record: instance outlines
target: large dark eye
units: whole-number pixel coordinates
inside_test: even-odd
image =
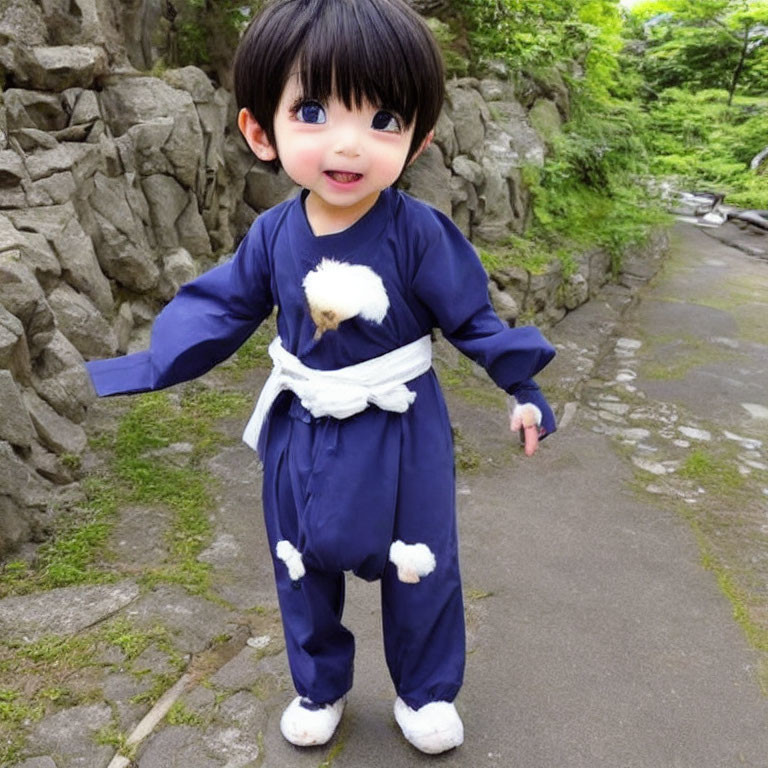
[[[300,104],[296,112],[296,116],[299,121],[312,124],[321,124],[326,122],[326,114],[324,108],[319,102],[313,101],[306,101]]]
[[[401,129],[400,123],[397,117],[392,113],[386,110],[377,111],[372,120],[372,127],[376,130],[392,132],[399,132]]]

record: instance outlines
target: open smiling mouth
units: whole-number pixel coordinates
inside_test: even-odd
[[[359,180],[363,174],[356,173],[330,170],[323,173],[335,181],[341,183],[350,183]]]

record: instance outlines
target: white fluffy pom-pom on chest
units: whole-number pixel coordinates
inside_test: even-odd
[[[381,277],[368,266],[351,264],[330,259],[323,259],[316,268],[308,273],[302,281],[311,316],[316,326],[315,339],[319,339],[326,330],[336,330],[341,322],[359,316],[366,320],[379,324],[383,321],[389,308],[389,299]]]

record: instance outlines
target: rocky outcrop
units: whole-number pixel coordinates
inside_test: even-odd
[[[145,331],[160,307],[188,280],[231,252],[257,214],[296,192],[291,180],[256,163],[237,133],[233,97],[195,66],[169,70],[154,78],[143,72],[154,64],[153,29],[163,10],[158,0],[0,0],[0,67],[6,80],[0,108],[0,401],[0,554],[38,532],[57,495],[76,481],[77,458],[87,441],[81,425],[93,395],[82,361],[126,352]],[[558,72],[511,75],[498,64],[492,77],[451,81],[433,143],[403,177],[404,188],[451,216],[470,239],[491,246],[525,230],[531,206],[522,173],[526,166],[541,166],[553,139],[568,116],[569,96]],[[512,325],[520,315],[550,324],[583,301],[607,278],[608,258],[599,253],[581,255],[577,272],[564,278],[558,261],[543,275],[533,275],[520,268],[493,272],[488,289],[501,316]],[[444,0],[429,0],[418,7],[445,8]]]

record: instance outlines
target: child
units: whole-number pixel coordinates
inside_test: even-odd
[[[447,217],[391,187],[430,142],[443,100],[443,73],[438,49],[424,22],[401,0],[275,0],[256,17],[238,48],[234,70],[241,131],[258,160],[281,167],[304,190],[295,198],[260,215],[231,260],[187,284],[155,320],[150,351],[88,365],[99,395],[152,390],[197,377],[233,353],[278,305],[278,337],[269,348],[275,365],[243,438],[260,453],[264,465],[263,502],[291,671],[298,695],[284,711],[280,727],[287,741],[302,746],[327,743],[339,722],[352,679],[354,639],[342,623],[345,570],[369,580],[380,579],[386,660],[396,689],[395,716],[406,738],[422,752],[439,753],[463,743],[463,726],[453,704],[462,682],[465,652],[462,595],[457,556],[453,453],[449,418],[431,362],[430,332],[438,325],[450,342],[485,368],[497,384],[518,399],[511,427],[526,426],[528,454],[534,451],[539,436],[555,430],[552,413],[531,377],[547,364],[555,352],[534,327],[510,329],[499,320],[489,304],[486,275],[471,246]]]

